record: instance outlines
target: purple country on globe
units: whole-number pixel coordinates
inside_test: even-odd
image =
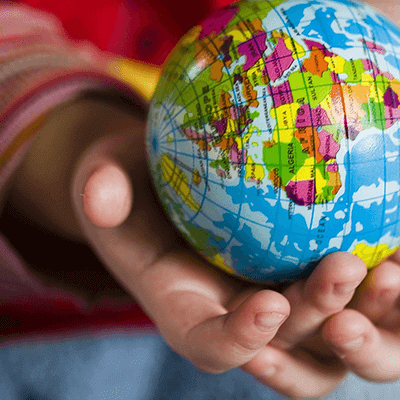
[[[400,29],[372,8],[361,3],[344,0],[259,0],[237,2],[217,12],[191,30],[178,44],[167,60],[150,107],[147,138],[148,159],[156,190],[171,220],[194,247],[213,264],[229,273],[254,282],[271,283],[290,282],[308,276],[319,260],[331,252],[346,251],[359,256],[369,267],[373,267],[394,252],[400,244],[399,206],[400,176],[399,142],[400,138]]]

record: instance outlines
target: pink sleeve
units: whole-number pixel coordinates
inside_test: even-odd
[[[30,146],[35,130],[28,129],[33,123],[61,104],[72,100],[88,91],[96,91],[123,98],[125,102],[131,102],[133,107],[141,107],[145,113],[145,105],[129,86],[108,74],[105,67],[107,60],[94,46],[87,42],[76,44],[65,35],[61,25],[54,17],[26,6],[12,5],[0,5],[0,191],[5,190],[6,183],[19,165]],[[77,308],[84,308],[82,301],[66,293],[62,294],[44,287],[39,280],[31,275],[16,251],[4,236],[0,235],[0,306],[7,304],[20,303],[27,299],[44,299],[48,297],[60,296],[75,304]]]

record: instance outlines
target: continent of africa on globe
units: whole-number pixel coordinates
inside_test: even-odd
[[[178,44],[167,61],[150,108],[147,138],[148,158],[156,189],[169,216],[191,244],[213,264],[230,273],[254,282],[271,283],[289,282],[308,276],[319,260],[331,252],[344,251],[357,255],[371,268],[396,251],[400,243],[399,203],[400,185],[400,29],[373,8],[357,2],[342,0],[260,0],[238,2],[219,11],[191,30]]]

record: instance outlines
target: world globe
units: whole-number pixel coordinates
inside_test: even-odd
[[[395,251],[400,244],[399,201],[400,179],[400,29],[384,16],[365,4],[344,0],[261,0],[237,2],[211,15],[182,38],[167,60],[150,107],[147,132],[147,153],[155,188],[169,217],[194,248],[212,264],[233,275],[258,283],[275,283],[292,282],[308,276],[323,257],[337,251],[350,252],[361,258],[369,268],[376,266]]]

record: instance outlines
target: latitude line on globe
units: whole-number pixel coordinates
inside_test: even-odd
[[[382,199],[382,196],[378,196],[374,197],[369,197],[359,202],[363,202],[367,200],[369,201],[373,201]],[[181,152],[177,152],[177,154],[182,155],[186,157],[191,157],[191,155],[186,153]],[[398,194],[398,191],[394,191],[396,192],[386,193],[386,196],[392,196]],[[221,184],[218,182],[210,179],[209,182],[213,183],[214,185],[218,186]],[[191,172],[191,171],[190,167],[186,167],[182,165],[180,166],[185,169],[189,172]],[[331,203],[336,204],[340,201],[338,201],[332,200]],[[288,199],[282,199],[282,201],[287,202],[291,201]],[[197,188],[193,187],[194,191],[199,194],[200,192],[195,189]],[[352,163],[352,165],[357,164],[364,164],[362,163]],[[229,210],[223,207],[220,208],[222,208],[228,211],[230,211]],[[164,149],[168,150],[168,147]],[[253,220],[253,222],[257,222],[255,221]],[[168,185],[168,184],[169,183],[165,184]]]

